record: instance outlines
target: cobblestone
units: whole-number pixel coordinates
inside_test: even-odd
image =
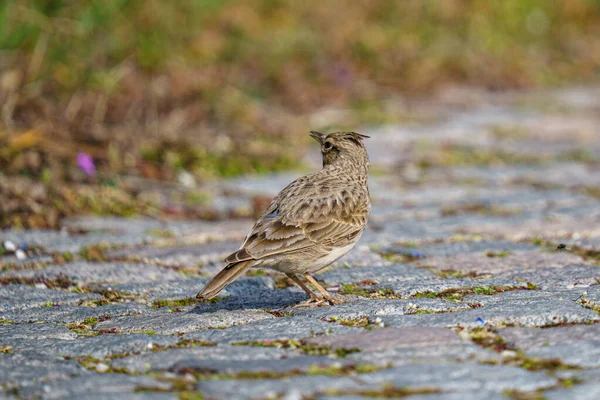
[[[236,249],[253,222],[245,218],[213,222],[85,217],[66,220],[61,231],[0,231],[0,244],[7,240],[26,247],[26,259],[19,259],[10,251],[0,251],[0,398],[172,399],[183,398],[229,399],[270,398],[361,399],[394,395],[413,400],[526,398],[533,395],[550,399],[595,399],[600,397],[600,194],[600,122],[597,112],[597,90],[543,93],[543,100],[560,106],[561,114],[517,106],[537,94],[477,95],[479,104],[457,109],[440,103],[434,107],[440,117],[420,124],[373,129],[367,143],[374,166],[370,184],[373,205],[372,216],[362,240],[348,255],[314,277],[345,301],[342,305],[309,309],[291,308],[307,296],[274,271],[252,270],[226,288],[214,302],[199,302],[194,295],[221,266],[223,257]],[[268,176],[246,177],[213,183],[216,215],[226,215],[231,207],[251,209],[252,197],[274,195],[300,173],[292,172]],[[310,155],[306,164],[318,168],[318,160]]]

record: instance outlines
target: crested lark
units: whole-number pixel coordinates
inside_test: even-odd
[[[274,198],[264,214],[255,224],[239,250],[225,258],[227,265],[196,296],[201,299],[211,299],[229,284],[251,267],[269,268],[284,273],[307,293],[310,299],[299,305],[320,305],[326,301],[332,304],[341,303],[339,299],[331,295],[310,275],[324,268],[340,258],[352,249],[363,233],[371,207],[367,183],[369,160],[363,141],[367,136],[352,132],[337,132],[326,135],[312,131],[311,136],[320,143],[324,166],[320,171],[297,179],[285,188]],[[297,276],[302,274],[319,292],[318,296]]]

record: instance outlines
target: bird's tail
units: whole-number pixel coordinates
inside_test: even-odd
[[[206,285],[196,296],[196,298],[206,300],[211,299],[218,295],[225,287],[236,279],[241,275],[249,268],[250,268],[255,260],[249,260],[236,263],[229,264],[209,281]]]

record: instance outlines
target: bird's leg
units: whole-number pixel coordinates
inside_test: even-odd
[[[316,281],[313,277],[306,273],[307,274],[303,274],[304,276],[307,280],[309,282],[320,292],[324,299],[328,301],[331,305],[334,305],[343,303],[343,301],[335,296],[332,295]]]
[[[293,307],[311,307],[321,305],[325,300],[320,296],[316,294],[305,285],[295,274],[291,273],[286,273],[287,276],[293,281],[302,289],[304,290],[309,297],[307,301],[300,303]]]

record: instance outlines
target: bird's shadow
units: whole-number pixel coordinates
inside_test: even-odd
[[[287,289],[271,289],[261,285],[248,285],[248,281],[244,282],[233,282],[227,289],[228,296],[224,296],[221,301],[201,303],[197,304],[195,308],[189,311],[192,313],[202,313],[213,312],[221,310],[241,310],[245,309],[252,310],[278,310],[295,305],[308,299],[305,293]]]

